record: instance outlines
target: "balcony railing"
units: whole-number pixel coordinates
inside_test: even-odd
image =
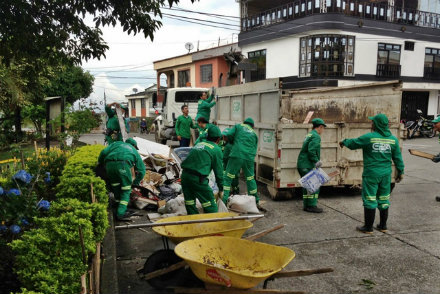
[[[371,19],[393,23],[433,28],[440,28],[440,14],[398,7],[389,5],[383,2],[381,3],[363,2],[344,0],[299,0],[294,2],[265,11],[253,16],[245,17],[241,19],[241,31],[249,31],[258,29],[279,23],[316,14],[321,14],[334,13],[347,15],[362,19]]]
[[[424,70],[424,78],[427,79],[436,80],[440,80],[440,69],[438,68],[429,67],[425,67]]]
[[[401,65],[391,64],[377,64],[377,68],[376,75],[377,77],[386,78],[398,78],[400,77]]]

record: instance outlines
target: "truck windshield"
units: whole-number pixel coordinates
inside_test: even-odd
[[[202,96],[203,91],[179,91],[175,93],[175,102],[179,103],[183,103],[187,104],[188,103],[197,102],[200,98],[201,94]]]

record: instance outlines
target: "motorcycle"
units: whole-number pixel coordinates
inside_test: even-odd
[[[418,119],[414,121],[407,121],[405,125],[407,132],[407,138],[410,139],[414,138],[416,134],[419,134],[419,136],[423,136],[429,138],[433,138],[436,134],[433,124],[431,121],[423,117],[423,113],[421,110],[417,109],[418,117]]]

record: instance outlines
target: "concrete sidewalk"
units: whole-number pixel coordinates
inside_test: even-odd
[[[373,235],[365,235],[356,231],[355,227],[363,223],[363,209],[360,195],[344,195],[348,191],[332,189],[325,190],[319,200],[319,204],[326,211],[322,214],[311,214],[303,211],[301,198],[280,202],[271,201],[263,187],[259,187],[268,212],[265,218],[255,222],[253,228],[245,234],[251,234],[281,223],[286,224],[284,229],[263,237],[258,241],[288,247],[296,251],[296,257],[286,268],[292,270],[326,267],[333,267],[336,272],[306,277],[281,279],[269,282],[269,289],[296,290],[311,293],[440,293],[440,202],[435,201],[435,196],[440,194],[440,164],[436,164],[428,160],[411,156],[406,149],[413,148],[437,154],[440,150],[438,138],[404,141],[403,154],[406,167],[404,181],[397,185],[391,196],[391,202],[388,234],[375,231]],[[159,293],[137,277],[135,270],[142,267],[147,257],[156,250],[163,248],[161,238],[149,229],[143,231],[137,230],[116,231],[116,240],[119,293]],[[140,217],[134,222],[145,222],[146,218]],[[374,283],[368,288],[368,280]],[[379,217],[377,212],[376,223]]]

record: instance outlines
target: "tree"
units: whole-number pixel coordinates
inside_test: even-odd
[[[106,26],[114,26],[119,22],[125,32],[136,34],[142,32],[146,38],[153,40],[155,31],[163,24],[156,17],[162,17],[160,8],[167,3],[171,6],[180,0],[127,0],[123,1],[117,0],[42,0],[38,1],[18,0],[1,0],[0,5],[0,56],[4,56],[6,64],[25,57],[31,60],[36,57],[51,60],[56,60],[60,58],[65,58],[76,63],[80,63],[82,59],[99,58],[103,57],[108,47],[102,37],[102,32],[100,28]],[[87,15],[92,15],[94,26],[88,26],[84,20]]]
[[[94,78],[89,72],[85,72],[81,67],[77,66],[63,66],[58,68],[55,72],[55,76],[50,81],[44,88],[44,94],[49,97],[52,96],[62,96],[66,98],[66,102],[72,104],[79,99],[84,97],[88,97],[93,91],[93,84]]]

